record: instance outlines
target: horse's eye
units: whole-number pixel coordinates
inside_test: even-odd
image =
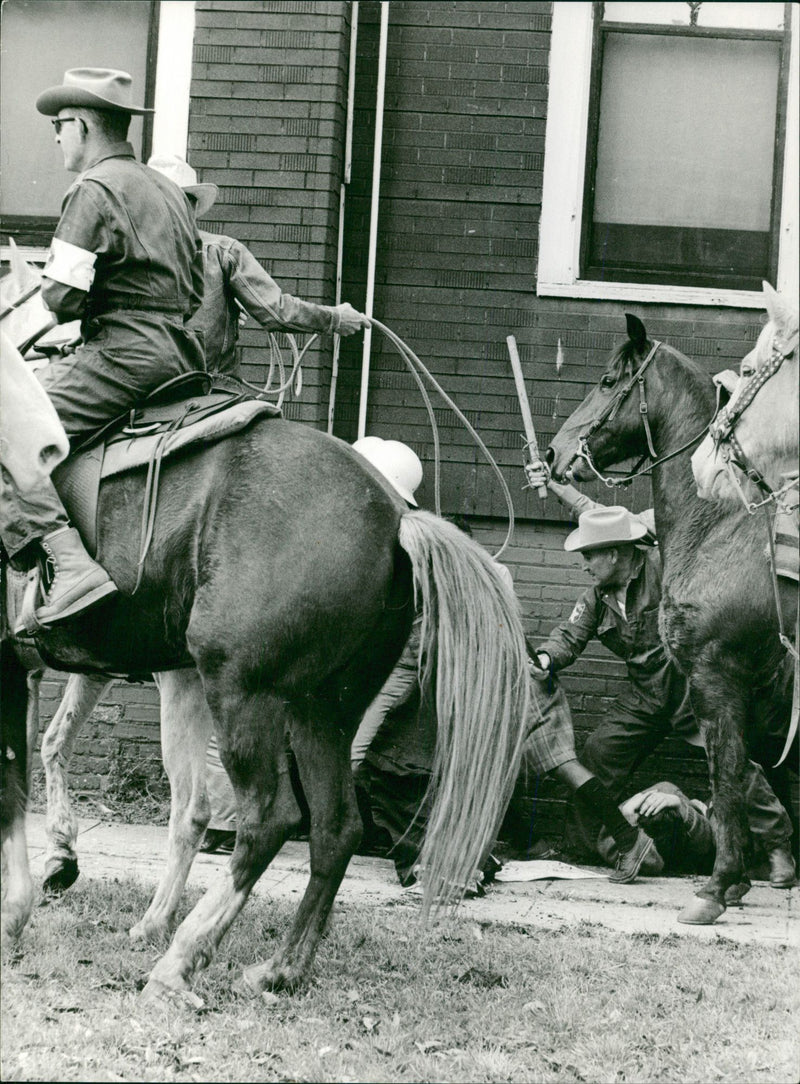
[[[742,363],[740,367],[740,377],[746,378],[752,376],[756,369],[751,365]]]
[[[613,388],[615,385],[615,381],[613,377],[609,374],[604,374],[600,381],[601,387],[606,388]]]

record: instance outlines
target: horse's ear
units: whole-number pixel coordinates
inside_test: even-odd
[[[630,313],[625,313],[628,337],[637,348],[643,348],[647,342],[647,334],[643,323],[638,317]]]
[[[797,330],[798,322],[797,310],[792,306],[784,295],[777,292],[767,281],[762,281],[765,305],[770,321],[774,323],[778,332],[785,335],[790,334]]]

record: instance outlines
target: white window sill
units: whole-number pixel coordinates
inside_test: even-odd
[[[537,283],[537,297],[561,297],[616,301],[648,302],[653,303],[727,307],[743,309],[764,309],[764,300],[762,291],[747,291],[723,289],[587,280],[578,280],[571,283],[564,283],[541,281]]]
[[[45,247],[18,245],[17,248],[19,253],[27,262],[35,264],[44,264],[48,258],[49,249]],[[10,246],[4,245],[0,249],[0,260],[4,263],[10,262],[11,252]]]

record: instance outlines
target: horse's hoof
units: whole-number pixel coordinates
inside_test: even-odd
[[[726,906],[737,905],[741,904],[743,898],[750,890],[752,886],[749,882],[742,882],[731,886],[726,890],[724,899]]]
[[[142,920],[129,929],[129,939],[136,944],[156,944],[161,943],[169,937],[169,930],[165,928]]]
[[[46,894],[57,896],[62,894],[74,884],[79,875],[79,869],[77,859],[61,859],[48,861],[42,886],[43,890]]]
[[[678,922],[684,924],[711,925],[725,912],[725,905],[716,901],[700,897],[696,897],[693,904],[683,910],[678,916]]]
[[[139,1004],[145,1007],[163,1007],[171,1006],[182,1010],[189,1009],[196,1011],[203,1009],[205,1005],[204,1001],[187,988],[179,990],[169,987],[161,981],[157,979],[150,978],[139,996]]]
[[[275,967],[273,963],[269,962],[250,966],[243,971],[239,989],[242,993],[246,991],[253,995],[258,995],[267,990],[273,992],[283,990],[293,993],[299,986],[301,981],[300,977],[290,975],[284,970]]]

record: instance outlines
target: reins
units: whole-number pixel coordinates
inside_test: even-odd
[[[630,485],[636,478],[648,475],[658,466],[673,459],[698,443],[703,437],[708,427],[704,426],[700,433],[677,448],[659,458],[654,447],[650,425],[644,375],[662,343],[654,339],[652,348],[643,362],[624,387],[593,422],[585,434],[578,438],[578,449],[573,459],[582,458],[596,478],[609,488],[620,488]],[[588,444],[589,439],[607,422],[612,420],[635,386],[639,389],[639,412],[645,431],[648,450],[640,459],[630,474],[620,477],[602,474],[594,462]],[[720,390],[718,386],[714,416],[718,412]],[[652,461],[647,467],[641,466],[648,458]]]

